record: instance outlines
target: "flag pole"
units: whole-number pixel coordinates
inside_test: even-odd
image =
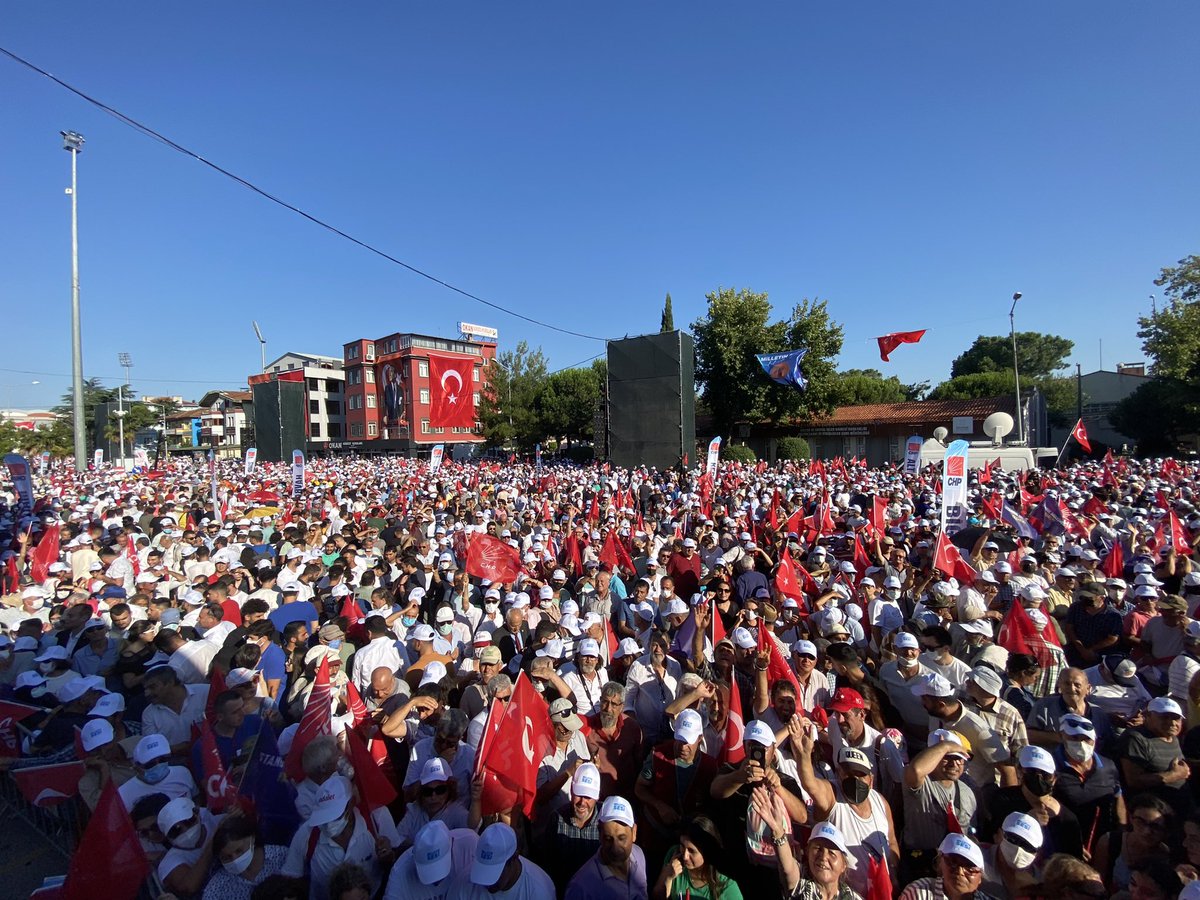
[[[1056,460],[1055,469],[1057,469],[1068,445],[1070,440],[1074,439],[1075,432],[1082,420],[1080,419],[1064,441],[1062,448]]]

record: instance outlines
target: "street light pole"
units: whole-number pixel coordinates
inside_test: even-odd
[[[117,414],[119,421],[119,435],[121,464],[122,470],[126,470],[126,456],[123,420],[126,414],[123,404],[123,388],[129,386],[129,370],[132,366],[131,355],[126,352],[118,352],[118,361],[125,371],[125,384],[118,386],[118,394],[119,410]]]
[[[1010,309],[1010,331],[1013,349],[1013,357],[1015,392],[1015,412],[1018,425],[1018,439],[1023,445],[1026,441],[1024,416],[1021,407],[1018,360],[1017,355],[1017,343],[1015,333],[1015,306],[1022,296],[1021,292],[1014,292],[1012,299],[1012,305]]]
[[[64,143],[64,149],[71,153],[71,169],[72,183],[70,191],[71,199],[72,265],[72,378],[73,390],[72,409],[75,467],[77,474],[87,469],[86,428],[84,418],[83,373],[81,338],[80,295],[78,255],[77,174],[77,159],[85,139],[75,131],[61,132]]]

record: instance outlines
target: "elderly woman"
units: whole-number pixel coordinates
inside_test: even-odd
[[[899,900],[978,900],[996,900],[992,896],[980,890],[984,871],[984,860],[982,852],[975,842],[960,834],[953,833],[947,835],[940,844],[936,866],[937,875],[918,879],[907,886],[899,896]]]
[[[754,788],[751,801],[754,810],[768,825],[772,842],[776,847],[781,894],[791,900],[861,900],[861,896],[847,885],[844,874],[853,862],[845,841],[838,828],[826,821],[813,828],[804,850],[804,867],[808,877],[802,877],[800,864],[793,852],[787,811],[780,798],[763,787]]]

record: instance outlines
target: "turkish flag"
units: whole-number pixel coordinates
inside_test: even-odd
[[[1191,547],[1189,546],[1188,535],[1178,517],[1173,509],[1169,509],[1168,514],[1170,529],[1172,546],[1176,553],[1182,555],[1191,555],[1192,551]]]
[[[867,875],[868,881],[867,890],[864,900],[891,900],[893,893],[893,887],[890,872],[886,858],[877,859],[872,851],[868,854],[867,865]]]
[[[52,526],[42,537],[39,542],[30,553],[30,573],[35,583],[42,584],[48,578],[50,565],[58,560],[60,549],[60,532],[58,526]]]
[[[1100,568],[1103,574],[1108,578],[1121,579],[1124,567],[1123,548],[1119,538],[1115,540],[1111,549],[1102,562]]]
[[[1054,657],[1048,649],[1049,645],[1059,646],[1053,623],[1048,621],[1041,634],[1023,606],[1018,600],[1014,600],[998,629],[996,643],[1012,653],[1020,653],[1034,656],[1042,668],[1050,665]]]
[[[784,658],[775,639],[768,635],[766,627],[761,625],[757,630],[758,646],[758,651],[769,650],[768,672],[767,673],[769,686],[773,686],[778,681],[783,679],[790,680],[796,691],[798,697],[802,694],[795,674]],[[734,690],[738,690],[735,685]]]
[[[345,731],[347,755],[354,770],[354,782],[357,786],[360,799],[360,810],[366,818],[370,819],[370,813],[376,809],[389,805],[399,796],[396,787],[382,769],[367,746],[365,741],[353,727]]]
[[[286,760],[286,770],[289,777],[297,784],[305,779],[302,764],[302,755],[305,747],[316,737],[331,734],[332,689],[330,684],[328,658],[323,658],[319,664],[313,688],[308,699],[304,713]]]
[[[235,786],[230,782],[221,759],[216,743],[215,736],[209,723],[205,721],[201,727],[201,756],[203,771],[202,787],[206,807],[215,814],[220,814],[236,803],[237,795]]]
[[[59,764],[15,769],[11,773],[14,780],[24,796],[34,806],[46,808],[53,807],[75,796],[78,790],[78,785],[85,771],[85,764],[78,760]]]
[[[729,706],[724,736],[724,745],[720,755],[719,762],[739,765],[745,758],[744,740],[745,724],[741,701],[740,690],[735,682],[729,687]]]
[[[215,665],[210,672],[210,683],[206,703],[204,720],[211,726],[215,724],[217,719],[215,706],[217,697],[227,689],[224,674]],[[193,738],[197,733],[193,731]]]
[[[469,575],[487,579],[494,583],[511,584],[522,571],[522,565],[519,552],[501,539],[482,533],[477,533],[471,536],[467,555],[466,570]]]
[[[925,329],[915,331],[891,333],[877,338],[882,361],[888,362],[890,353],[902,344],[918,343],[925,334]]]
[[[473,428],[475,423],[474,386],[472,372],[473,360],[429,354],[430,382],[430,410],[429,419],[431,427],[458,427]]]
[[[632,572],[634,567],[628,552],[624,546],[618,539],[615,530],[609,530],[599,556],[600,561],[608,565],[612,571],[616,571],[619,565],[628,572]]]
[[[555,745],[554,731],[546,702],[533,688],[526,674],[522,672],[519,676],[498,727],[487,745],[487,757],[482,764],[482,770],[492,774],[500,784],[517,793],[519,801],[527,816],[532,816],[534,800],[537,790],[537,772],[541,760],[552,753]],[[487,815],[501,810],[483,808],[483,814]]]
[[[946,537],[944,532],[939,532],[934,553],[934,566],[947,577],[954,577],[961,583],[969,583],[974,581],[977,575],[976,571],[963,558],[958,548]]]
[[[95,900],[98,896],[110,900],[134,900],[151,869],[129,814],[122,801],[114,781],[110,780],[103,789],[96,807],[71,858],[61,895],[64,900]]]
[[[1073,429],[1071,435],[1085,452],[1090,454],[1092,451],[1085,426],[1080,418]]]
[[[36,713],[42,713],[46,711],[35,707],[0,700],[0,758],[15,758],[21,756],[21,737],[18,727],[18,723]]]

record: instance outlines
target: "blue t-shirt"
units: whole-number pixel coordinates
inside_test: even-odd
[[[295,622],[311,623],[318,620],[318,614],[316,609],[310,601],[297,601],[285,604],[268,614],[268,618],[281,635],[288,624]]]
[[[255,670],[261,674],[263,682],[277,680],[282,683],[286,677],[286,656],[281,647],[274,643],[270,643],[260,658]]]

